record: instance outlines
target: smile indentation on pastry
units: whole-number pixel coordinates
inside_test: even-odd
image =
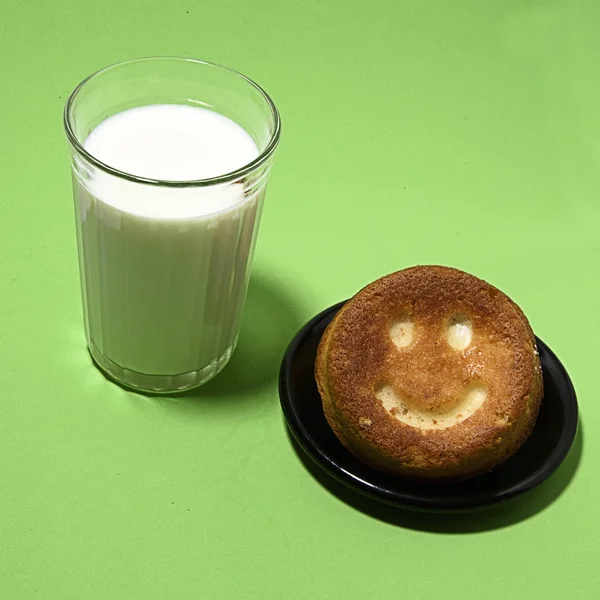
[[[448,322],[446,329],[446,338],[449,345],[456,350],[465,350],[471,343],[473,335],[473,329],[472,324],[467,315],[460,313],[452,316]]]
[[[412,343],[414,336],[414,323],[408,316],[402,315],[397,318],[391,323],[389,331],[390,338],[398,348],[406,348]]]
[[[378,385],[375,390],[375,395],[385,409],[396,419],[410,426],[422,429],[444,429],[460,423],[474,414],[481,406],[487,398],[487,389],[482,382],[473,382],[466,388],[463,396],[448,410],[441,412],[424,411],[416,407],[414,403],[400,398],[389,384],[385,383]]]

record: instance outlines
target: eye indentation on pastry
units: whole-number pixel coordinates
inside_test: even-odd
[[[471,343],[473,335],[473,327],[471,321],[467,315],[463,313],[457,313],[448,320],[446,328],[446,339],[449,345],[453,348],[461,351],[466,349]]]
[[[413,342],[415,331],[415,325],[413,320],[407,315],[400,315],[391,322],[389,330],[389,334],[392,341],[398,348],[406,348]]]

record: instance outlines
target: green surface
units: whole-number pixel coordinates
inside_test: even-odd
[[[44,599],[347,598],[592,598],[600,596],[600,577],[596,570],[600,548],[600,404],[598,400],[600,156],[599,4],[593,1],[417,2],[275,1],[22,2],[4,0],[0,13],[0,368],[0,596],[3,600]],[[240,346],[229,368],[192,398],[148,399],[110,384],[90,363],[83,338],[69,169],[60,113],[71,88],[92,71],[123,58],[158,54],[185,55],[227,64],[251,76],[269,91],[283,115],[284,133],[269,189]],[[582,434],[566,464],[544,487],[521,502],[486,513],[438,518],[382,510],[373,516],[345,503],[311,476],[291,446],[278,405],[276,379],[280,358],[290,337],[307,318],[382,274],[417,263],[443,263],[471,271],[503,289],[522,305],[538,335],[555,350],[571,372],[580,400]]]

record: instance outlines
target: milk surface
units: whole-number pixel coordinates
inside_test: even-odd
[[[86,177],[74,175],[80,263],[86,330],[90,346],[117,366],[144,374],[175,375],[201,370],[217,360],[236,343],[265,187],[251,197],[240,183],[206,187],[173,188],[132,182],[95,169]],[[207,109],[182,105],[151,105],[123,111],[103,121],[83,143],[87,151],[102,162],[123,172],[153,180],[184,181],[204,179],[229,173],[253,161],[260,153],[250,135],[234,121]]]

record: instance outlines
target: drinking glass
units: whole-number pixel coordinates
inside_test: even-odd
[[[64,112],[64,125],[70,149],[84,323],[87,344],[94,361],[108,376],[125,386],[142,391],[166,393],[197,387],[212,378],[227,364],[236,346],[266,187],[280,133],[280,117],[272,100],[257,84],[234,70],[204,61],[171,57],[154,57],[127,61],[104,68],[84,80],[69,97]],[[253,139],[259,150],[258,158],[234,171],[207,179],[191,181],[170,181],[137,176],[108,166],[84,148],[85,139],[103,120],[126,109],[156,104],[181,104],[208,108],[237,122]],[[128,210],[127,203],[138,203],[199,204],[198,216],[174,213],[159,217]],[[219,205],[220,199],[227,199],[223,209],[206,213],[202,206]]]

